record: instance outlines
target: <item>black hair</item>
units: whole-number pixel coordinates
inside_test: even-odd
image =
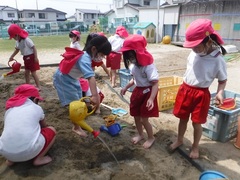
[[[225,48],[218,42],[218,39],[216,35],[214,34],[210,34],[212,35],[208,36],[205,38],[204,39],[202,42],[204,44],[205,44],[209,41],[210,37],[221,49],[223,55],[225,55],[227,52]]]
[[[112,50],[111,45],[106,37],[104,36],[98,35],[100,36],[97,36],[91,39],[87,45],[85,49],[85,50],[88,54],[92,55],[91,52],[92,47],[95,46],[98,52],[99,53],[103,53],[105,55],[109,55],[111,51]]]
[[[95,33],[91,33],[87,36],[86,40],[85,47],[84,45],[83,51],[86,51],[87,46],[88,46],[90,41],[95,37],[99,36],[99,34]]]
[[[32,96],[28,98],[34,102],[34,103],[38,104],[39,101],[40,100],[35,97]]]
[[[134,54],[134,55],[136,59],[136,52],[133,50],[127,50],[129,51],[125,51],[123,52],[123,56],[124,64],[126,69],[129,69],[130,62],[131,63],[129,54],[131,53]]]
[[[81,40],[80,39],[77,35],[72,32],[69,33],[69,38],[76,37],[77,37],[77,41]]]

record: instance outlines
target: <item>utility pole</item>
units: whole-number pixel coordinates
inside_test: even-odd
[[[36,0],[36,8],[38,11],[38,0]]]
[[[160,0],[158,0],[157,3],[157,21],[156,34],[156,43],[160,42],[159,41],[159,12],[160,4]]]

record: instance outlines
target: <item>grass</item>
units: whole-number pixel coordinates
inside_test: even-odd
[[[29,36],[33,41],[37,49],[37,50],[44,49],[56,49],[63,48],[70,45],[68,34],[64,34],[66,35],[60,35],[42,36]],[[7,38],[5,39],[0,39],[0,52],[7,51],[13,51],[15,46],[15,41],[14,39],[10,40]],[[86,40],[87,34],[82,34],[81,37],[80,43],[82,48],[84,47],[84,44]]]

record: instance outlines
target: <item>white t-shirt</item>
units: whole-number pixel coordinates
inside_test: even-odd
[[[158,71],[155,65],[153,64],[145,66],[137,66],[132,64],[129,66],[130,72],[131,75],[132,73],[134,80],[134,84],[138,87],[147,87],[153,85],[149,82],[156,80],[158,81],[159,80],[159,76]]]
[[[70,44],[70,47],[76,49],[81,50],[81,49],[80,45],[78,41],[74,42],[75,43],[71,42]]]
[[[187,68],[183,78],[184,82],[189,85],[204,88],[206,88],[210,86],[216,77],[219,81],[223,81],[227,79],[226,63],[223,57],[220,53],[219,50],[214,50],[211,54],[201,57],[198,55],[193,51],[189,54],[188,59]]]
[[[112,49],[112,51],[117,52],[115,53],[119,53],[119,51],[122,47],[123,45],[124,39],[119,36],[120,35],[115,34],[115,35],[109,37],[108,40],[111,45]]]
[[[0,138],[0,154],[10,161],[16,162],[20,162],[29,160],[35,157],[40,153],[45,144],[45,139],[41,133],[40,134],[41,129],[39,121],[44,119],[44,113],[42,108],[38,105],[31,101],[32,100],[27,99],[27,101],[22,105],[18,107],[14,107],[7,110],[4,117],[4,128],[2,134]]]
[[[33,42],[30,38],[26,37],[28,38],[23,39],[19,42],[20,41],[16,41],[16,48],[20,50],[21,54],[22,55],[24,56],[29,55],[34,53],[33,50],[34,43]]]

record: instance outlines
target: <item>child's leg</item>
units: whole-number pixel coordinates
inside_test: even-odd
[[[174,150],[183,144],[183,138],[186,131],[187,127],[188,120],[186,120],[180,119],[178,127],[178,135],[177,140],[170,145],[171,150]]]
[[[79,135],[83,137],[87,137],[87,135],[83,129],[79,126],[77,124],[73,123],[74,127],[73,125],[72,131]]]
[[[202,128],[201,124],[199,124],[193,123],[192,126],[193,124],[194,132],[194,142],[193,142],[191,151],[189,157],[191,158],[195,158],[193,159],[199,158],[199,144],[202,134]]]
[[[135,122],[138,133],[139,134],[132,138],[133,145],[134,144],[136,144],[144,138],[143,134],[143,130],[142,126],[141,119],[140,117],[134,117]]]
[[[26,84],[30,84],[30,70],[26,69],[25,70],[25,78]]]
[[[34,72],[31,72],[36,84],[37,88],[41,89],[40,88],[40,82],[36,71],[32,71]]]
[[[56,137],[55,134],[51,141],[45,149],[34,159],[33,163],[35,166],[44,165],[49,163],[53,160],[52,159],[50,156],[46,155],[46,154],[52,146],[55,140]],[[53,127],[49,126],[48,128],[52,129],[55,133],[56,135],[56,131]]]
[[[111,86],[112,84],[112,87],[116,87],[116,81],[117,75],[116,70],[111,70],[112,78],[111,84],[112,82]]]
[[[153,133],[152,125],[149,123],[148,118],[141,118],[142,122],[143,125],[147,133],[148,137],[147,141],[143,144],[143,147],[146,148],[146,149],[151,147],[155,140],[155,136],[154,138]]]

